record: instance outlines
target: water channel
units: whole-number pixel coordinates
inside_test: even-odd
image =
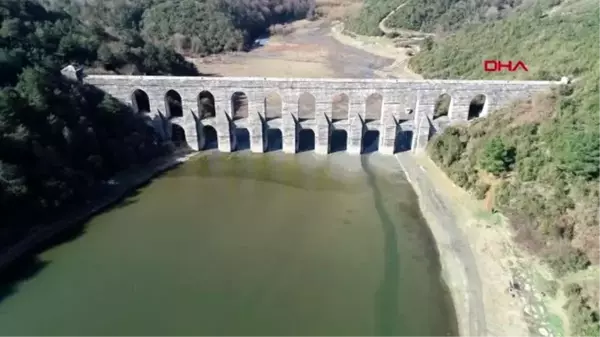
[[[0,292],[0,335],[415,335],[457,335],[456,318],[449,294],[440,277],[440,266],[434,242],[418,208],[417,198],[394,159],[378,155],[352,156],[342,153],[324,157],[309,153],[290,155],[280,153],[252,154],[247,152],[227,154],[215,151],[199,156],[158,178],[116,207],[92,219],[78,238],[44,252],[39,258],[44,265],[36,274],[12,285],[12,290]]]

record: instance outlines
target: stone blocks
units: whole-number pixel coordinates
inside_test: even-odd
[[[217,132],[219,150],[225,152],[235,151],[237,142],[236,128],[246,128],[250,136],[250,150],[259,153],[266,151],[266,133],[269,128],[276,127],[282,131],[282,150],[287,153],[295,153],[298,149],[298,133],[303,128],[313,129],[315,136],[315,153],[325,154],[330,152],[330,136],[332,128],[332,99],[337,94],[343,93],[349,97],[348,119],[337,124],[335,128],[344,130],[348,133],[347,152],[357,154],[362,152],[364,134],[369,130],[379,130],[379,151],[386,154],[394,154],[398,129],[412,131],[411,148],[415,151],[424,149],[432,133],[433,128],[467,121],[471,101],[478,93],[486,96],[486,102],[479,116],[484,116],[495,109],[519,99],[526,99],[559,83],[545,81],[418,80],[374,79],[310,79],[288,78],[242,78],[151,76],[91,75],[83,77],[83,81],[96,87],[132,106],[133,92],[137,89],[144,91],[149,97],[150,115],[164,117],[160,119],[152,118],[152,125],[169,139],[173,123],[184,129],[186,140],[192,149],[201,150],[205,144],[204,125],[211,125]],[[449,123],[432,123],[436,101],[442,93],[450,95]],[[277,93],[281,99],[281,119],[266,122],[265,99],[269,93]],[[304,93],[310,93],[314,98],[315,119],[299,121],[299,96]],[[168,90],[175,90],[181,98],[184,117],[172,117],[164,99]],[[248,99],[248,117],[239,120],[233,115],[234,105],[232,97],[235,92],[243,92]],[[214,98],[215,117],[203,118],[200,114],[199,94],[203,91],[209,91]],[[368,96],[378,94],[382,99],[381,110],[374,121],[366,113],[366,103]],[[162,127],[156,120],[162,120]],[[402,120],[404,127],[398,127]]]

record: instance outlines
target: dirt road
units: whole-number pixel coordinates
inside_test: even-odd
[[[418,40],[425,37],[430,36],[435,36],[431,33],[426,33],[418,31],[403,29],[393,28],[387,27],[386,23],[388,19],[392,16],[399,10],[403,8],[410,0],[409,0],[401,4],[388,14],[380,21],[378,26],[380,30],[386,34],[392,34],[409,35],[413,36],[413,38]]]

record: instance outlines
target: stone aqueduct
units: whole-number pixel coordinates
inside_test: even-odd
[[[335,132],[346,131],[346,152],[363,153],[363,138],[367,132],[379,131],[378,150],[385,154],[392,154],[398,151],[397,140],[404,136],[408,145],[403,149],[417,151],[424,148],[433,133],[453,124],[470,120],[469,107],[473,98],[478,95],[485,95],[485,104],[477,116],[482,116],[514,100],[531,97],[534,93],[546,90],[559,82],[537,81],[408,80],[384,79],[323,79],[193,77],[101,75],[89,75],[81,79],[86,83],[93,85],[131,106],[136,111],[147,114],[153,125],[166,140],[172,139],[175,129],[193,150],[205,149],[205,140],[208,134],[214,135],[215,131],[219,150],[225,152],[236,151],[236,130],[247,129],[251,152],[267,152],[267,133],[280,129],[282,142],[281,147],[284,152],[297,153],[299,140],[302,131],[312,130],[315,152],[325,154],[331,152],[332,136]],[[450,94],[451,100],[448,115],[443,118],[434,119],[434,106],[441,94]],[[266,110],[265,98],[274,93],[281,97],[281,114],[270,115]],[[332,97],[343,93],[347,98],[347,109],[342,113],[332,113]],[[314,114],[310,115],[299,113],[299,98],[309,93]],[[236,102],[231,98],[242,92],[247,98],[247,111],[242,115],[236,113]],[[378,113],[367,113],[366,103],[369,97],[374,95],[382,98]],[[167,93],[179,101],[180,108],[175,112],[166,101]],[[200,99],[208,100],[213,108],[209,111],[201,106]],[[139,97],[147,99],[146,103],[139,103]]]

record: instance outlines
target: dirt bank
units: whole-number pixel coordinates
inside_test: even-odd
[[[188,59],[193,62],[201,73],[208,73],[223,76],[291,77],[316,78],[328,77],[339,78],[373,78],[388,77],[386,69],[394,64],[394,59],[384,55],[376,55],[367,51],[340,42],[330,35],[331,27],[329,23],[320,21],[301,21],[293,23],[294,31],[284,36],[278,35],[270,37],[264,46],[245,53],[232,53],[202,58]]]
[[[420,207],[435,237],[440,254],[445,280],[450,288],[456,308],[461,335],[520,336],[530,335],[553,336],[563,336],[565,332],[565,318],[561,308],[554,305],[555,301],[545,295],[544,283],[552,280],[552,276],[536,261],[516,247],[512,239],[513,233],[510,227],[499,214],[492,214],[486,211],[483,202],[477,200],[454,184],[425,154],[400,154],[396,156],[419,197]],[[517,291],[509,292],[508,287],[511,281],[520,284]]]

